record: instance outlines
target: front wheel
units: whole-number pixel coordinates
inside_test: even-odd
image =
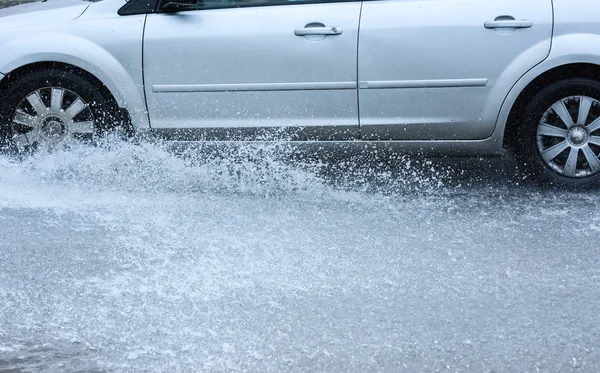
[[[4,144],[20,153],[30,152],[40,148],[52,149],[76,141],[88,140],[117,126],[116,105],[112,104],[110,99],[105,96],[96,85],[80,75],[73,72],[56,69],[51,69],[34,72],[21,78],[3,93],[3,99],[0,103],[0,135]]]
[[[538,93],[527,107],[519,133],[517,152],[520,163],[544,185],[572,188],[591,188],[600,186],[600,83],[589,79],[572,79],[552,84]]]

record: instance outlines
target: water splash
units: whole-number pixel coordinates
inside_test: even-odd
[[[10,201],[23,205],[56,201],[62,198],[80,200],[98,193],[137,193],[152,194],[163,193],[266,196],[270,197],[295,195],[326,196],[333,198],[339,191],[393,194],[414,193],[431,194],[443,187],[445,172],[437,171],[429,161],[416,162],[407,157],[394,155],[383,158],[373,154],[359,154],[347,157],[343,161],[319,158],[318,154],[308,157],[298,156],[298,150],[285,143],[229,144],[218,147],[201,143],[183,148],[175,148],[168,144],[107,141],[100,146],[74,145],[67,149],[38,153],[18,160],[0,156],[0,201],[6,204]]]
[[[367,152],[329,159],[321,155],[302,157],[285,143],[227,145],[219,149],[202,143],[183,149],[159,143],[107,143],[98,146],[78,146],[17,160],[0,156],[0,369],[33,372],[130,371],[366,371],[381,368],[373,359],[386,358],[392,370],[403,370],[394,363],[406,363],[412,372],[448,358],[447,351],[469,361],[494,360],[498,355],[498,334],[524,329],[532,336],[531,315],[546,325],[565,319],[561,335],[567,337],[593,329],[576,321],[593,314],[594,280],[598,278],[596,244],[599,222],[595,195],[576,197],[582,207],[575,215],[570,198],[523,192],[505,197],[502,185],[493,194],[469,189],[444,195],[447,183],[456,183],[454,170],[414,157]],[[549,307],[541,313],[539,305],[551,298],[566,299],[562,289],[552,294],[552,285],[575,280],[579,282],[572,304],[590,305],[590,311],[565,306],[573,317],[566,320],[560,307]],[[521,344],[507,346],[514,351],[525,351],[539,340],[524,338]],[[442,345],[433,323],[450,336]],[[571,249],[573,234],[588,243]],[[516,367],[530,355],[516,355],[511,363]],[[550,348],[540,353],[547,357],[561,354]],[[590,263],[586,271],[572,271],[583,263]],[[501,322],[486,330],[491,318]],[[500,294],[510,307],[497,303]],[[540,246],[540,237],[554,237]]]

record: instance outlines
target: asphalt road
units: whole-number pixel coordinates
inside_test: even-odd
[[[0,157],[0,372],[157,372],[240,371],[263,372],[600,372],[600,255],[600,206],[597,193],[572,193],[538,189],[533,183],[514,175],[512,163],[491,160],[428,162],[417,157],[392,161],[349,159],[332,164],[288,162],[278,147],[240,148],[223,158],[195,149],[183,158],[155,145],[123,145],[108,149],[83,147],[18,161]]]

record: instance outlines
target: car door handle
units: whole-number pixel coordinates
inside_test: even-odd
[[[527,28],[531,28],[533,24],[531,20],[496,20],[494,21],[487,21],[484,25],[486,29],[508,29]]]
[[[297,29],[293,32],[297,36],[318,36],[339,35],[343,32],[342,28],[336,27],[306,27],[308,28]]]

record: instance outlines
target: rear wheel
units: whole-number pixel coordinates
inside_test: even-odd
[[[119,125],[116,105],[100,91],[99,87],[82,76],[73,72],[56,69],[49,69],[35,72],[21,78],[4,92],[0,105],[0,135],[3,145],[20,153],[30,152],[41,148],[52,149],[77,141],[88,141]]]
[[[589,79],[572,79],[552,84],[537,94],[526,108],[524,120],[520,129],[517,153],[520,162],[528,172],[534,174],[543,185],[573,188],[588,188],[600,186],[600,83]]]

